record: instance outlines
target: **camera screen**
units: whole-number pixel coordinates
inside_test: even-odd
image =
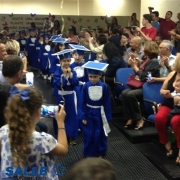
[[[49,105],[45,104],[47,105],[42,105],[41,110],[41,117],[54,117],[56,113],[56,111],[58,107],[59,106],[53,105]]]

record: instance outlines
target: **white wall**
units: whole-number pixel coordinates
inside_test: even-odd
[[[148,8],[149,6],[154,7],[154,11],[159,11],[160,15],[160,17],[164,18],[167,11],[169,10],[173,12],[173,15],[172,20],[176,22],[177,20],[177,13],[179,13],[180,11],[180,0],[141,0],[141,5],[140,12],[141,18],[143,14],[149,13]]]
[[[110,14],[116,16],[129,16],[133,13],[131,12],[136,12],[137,14],[138,19],[139,19],[140,13],[140,0],[64,0],[63,3],[63,12],[62,10],[63,15],[83,15],[96,16],[100,15],[105,16],[103,15]],[[31,13],[42,14],[49,14],[49,13],[59,15],[61,14],[61,9],[60,7],[62,0],[0,0],[0,4],[1,14],[12,14],[10,13],[19,14],[27,14]]]

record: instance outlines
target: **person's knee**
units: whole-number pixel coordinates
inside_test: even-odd
[[[166,117],[165,116],[163,113],[160,113],[158,112],[155,117],[155,123],[157,124],[161,123],[159,124],[166,124],[165,118],[168,118]]]
[[[129,89],[126,89],[122,91],[122,96],[127,96],[127,95],[129,91]]]
[[[174,127],[178,126],[178,124],[180,124],[180,115],[176,115],[172,117],[171,122],[171,126]],[[179,125],[179,126],[180,126],[180,125]]]

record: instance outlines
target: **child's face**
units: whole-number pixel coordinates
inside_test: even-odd
[[[29,35],[33,37],[35,36],[35,32],[30,32]]]
[[[180,80],[179,80],[175,82],[174,82],[173,86],[174,86],[176,92],[180,93]]]
[[[82,55],[77,54],[73,54],[73,58],[74,58],[76,62],[80,63],[84,56]]]
[[[162,42],[161,38],[158,36],[156,36],[155,41],[158,45]]]
[[[60,63],[63,68],[68,68],[70,65],[71,59],[69,58],[68,58],[61,60]]]
[[[123,35],[121,37],[121,42],[123,43],[127,43],[128,41],[127,37]]]
[[[25,34],[23,33],[21,33],[20,36],[21,38],[25,38]]]
[[[48,44],[49,40],[49,38],[45,38],[45,43]]]
[[[65,46],[63,45],[59,45],[59,50],[61,51],[65,49]]]
[[[96,83],[100,80],[101,76],[101,75],[88,74],[89,80],[92,84],[98,84]]]

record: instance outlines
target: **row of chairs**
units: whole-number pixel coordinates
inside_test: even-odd
[[[156,113],[158,109],[158,104],[163,102],[164,97],[160,95],[160,90],[162,86],[162,82],[156,82],[150,83],[146,82],[143,86],[143,94],[144,106],[144,110],[146,113],[146,119],[151,122],[154,122],[155,118],[155,114],[153,109],[152,106],[154,106]],[[126,83],[130,75],[134,75],[134,72],[132,68],[121,68],[117,70],[115,80],[115,88],[116,96],[120,101],[121,99],[121,94],[123,90],[129,88]]]

